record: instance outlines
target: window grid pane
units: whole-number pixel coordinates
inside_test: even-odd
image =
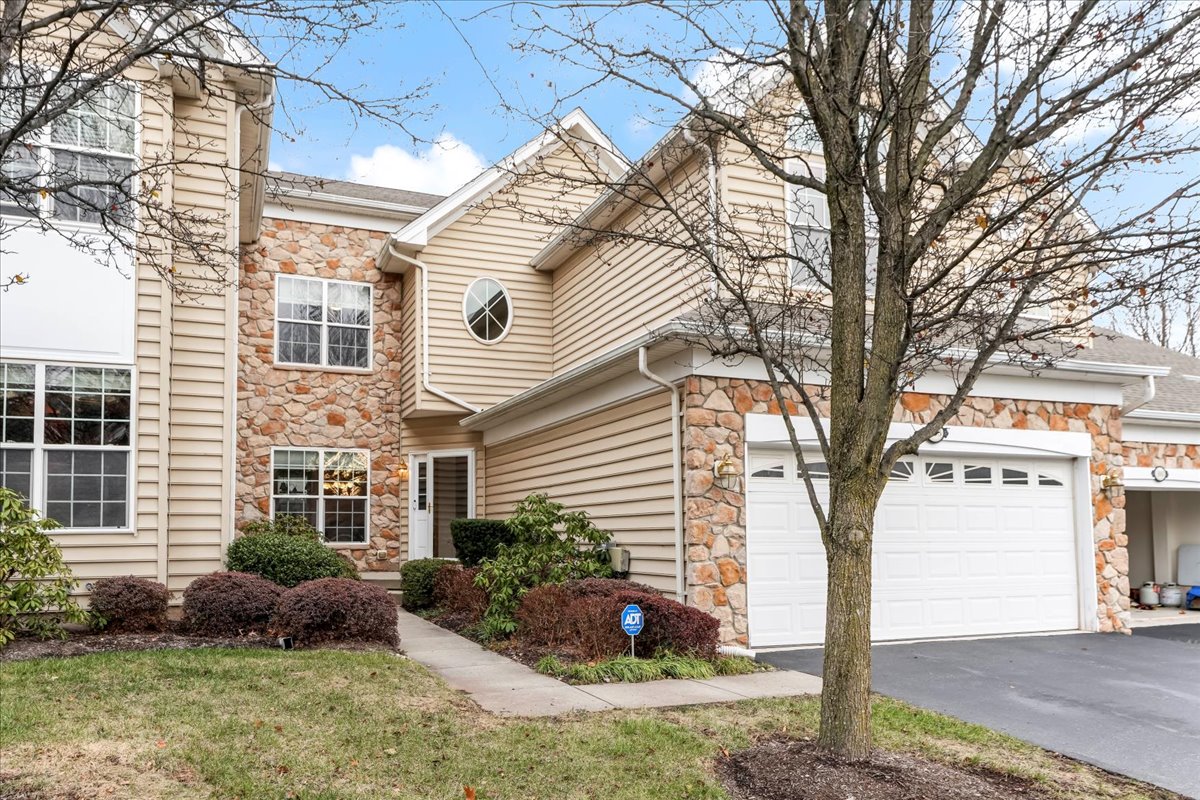
[[[272,498],[273,516],[292,515],[302,516],[322,532],[327,543],[366,544],[368,527],[368,457],[363,453],[347,451],[280,450],[274,453],[272,472]]]
[[[46,371],[45,416],[43,431],[45,444],[128,446],[130,442],[131,398],[132,381],[130,371],[121,369],[47,366]]]
[[[280,276],[277,280],[277,324],[278,358],[281,363],[320,365],[365,369],[370,367],[372,290],[371,285]]]
[[[22,496],[28,501],[32,493],[32,461],[33,451],[30,449],[0,448],[0,485]]]
[[[124,528],[127,520],[127,497],[128,453],[91,450],[55,450],[46,452],[46,515],[67,528]]]
[[[8,364],[0,363],[0,442],[32,443],[34,439],[35,397],[35,366],[26,364]]]

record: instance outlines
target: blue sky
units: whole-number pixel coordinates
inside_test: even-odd
[[[388,26],[360,34],[351,52],[344,53],[325,76],[346,87],[366,82],[363,94],[395,95],[428,80],[432,82],[428,99],[419,105],[432,116],[426,121],[412,121],[412,131],[426,141],[415,144],[398,128],[368,121],[355,127],[347,109],[336,104],[314,103],[296,87],[281,86],[283,101],[289,106],[293,121],[302,120],[304,128],[275,135],[270,157],[274,167],[331,178],[343,178],[446,193],[471,178],[473,168],[497,161],[537,133],[535,124],[499,110],[496,88],[540,110],[553,100],[552,80],[560,87],[585,81],[582,71],[571,74],[547,59],[523,57],[512,50],[514,30],[506,16],[474,16],[496,3],[448,2],[443,8],[456,19],[454,25],[434,6],[413,3],[396,7]],[[611,85],[590,92],[578,102],[627,155],[637,157],[661,135],[662,128],[638,123],[639,98],[629,91]],[[463,40],[464,35],[473,43],[474,55]],[[441,136],[441,146],[430,145]]]

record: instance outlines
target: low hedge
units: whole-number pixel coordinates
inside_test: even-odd
[[[90,602],[94,627],[117,633],[161,632],[167,629],[169,592],[166,586],[156,581],[131,576],[102,578],[94,582]]]
[[[384,588],[360,581],[335,578],[325,578],[303,583],[282,593],[271,629],[278,635],[292,637],[296,645],[309,646],[326,642],[352,641],[381,642],[394,646],[400,643],[397,628],[398,613],[395,603]]]
[[[638,604],[644,613],[645,625],[637,640],[637,656],[646,658],[665,653],[707,659],[716,658],[719,639],[719,622],[712,616],[664,597],[643,585],[619,580],[589,579],[561,586],[549,585],[535,588],[526,593],[516,613],[518,639],[532,646],[570,651],[588,661],[616,657],[629,650],[629,638],[619,626],[619,613],[628,604]]]
[[[401,604],[407,610],[414,611],[432,608],[434,604],[435,575],[448,563],[445,559],[428,558],[409,561],[401,566],[400,572],[402,596]]]
[[[461,565],[446,561],[434,575],[433,605],[441,611],[438,623],[455,630],[459,630],[477,624],[483,617],[488,607],[488,597],[486,591],[477,585],[475,581],[479,569],[464,569]]]
[[[502,545],[509,545],[516,541],[515,533],[504,520],[463,518],[452,520],[450,524],[450,531],[457,558],[464,567],[471,568],[476,567],[485,560],[494,558]]]
[[[270,623],[283,589],[278,585],[258,575],[240,572],[219,572],[195,579],[183,592],[183,621],[188,632],[198,635],[227,637],[266,632]]]
[[[239,536],[228,547],[226,563],[228,570],[256,574],[284,587],[292,587],[306,581],[329,577],[356,578],[357,572],[349,561],[321,542],[303,535],[291,533],[270,532]]]

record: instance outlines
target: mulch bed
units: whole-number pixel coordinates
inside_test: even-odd
[[[277,638],[254,634],[241,637],[192,636],[184,634],[178,622],[172,622],[170,631],[158,633],[109,633],[80,630],[69,631],[66,639],[42,639],[31,637],[19,637],[0,650],[0,663],[43,658],[62,658],[109,652],[214,648],[278,648]],[[396,652],[400,650],[378,642],[343,641],[323,644],[316,649],[361,652]]]
[[[870,761],[859,763],[843,762],[817,750],[813,742],[771,740],[721,759],[717,765],[718,773],[731,795],[739,800],[925,800],[1010,800],[1014,798],[1042,799],[1053,796],[1040,786],[1024,779],[990,771],[961,769],[904,753],[877,752]]]
[[[29,637],[18,638],[0,650],[0,662],[20,661],[41,658],[62,658],[108,652],[222,647],[231,648],[262,648],[277,647],[276,639],[259,636],[235,637],[209,637],[189,636],[173,631],[158,633],[135,634],[131,633],[113,634],[98,632],[70,632],[65,639],[41,639]]]

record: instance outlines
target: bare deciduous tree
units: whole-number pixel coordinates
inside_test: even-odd
[[[517,48],[565,63],[561,75],[587,74],[579,86],[556,85],[552,107],[508,109],[556,130],[552,122],[584,92],[613,84],[646,97],[645,115],[677,119],[659,145],[620,178],[545,163],[523,167],[517,179],[590,188],[603,198],[582,216],[526,209],[612,260],[648,245],[691,280],[696,338],[719,356],[761,359],[785,422],[827,552],[828,584],[820,745],[852,760],[869,756],[871,561],[875,511],[894,464],[934,437],[960,409],[982,373],[999,365],[1041,371],[1086,348],[1093,318],[1148,297],[1172,303],[1176,278],[1199,263],[1200,225],[1196,200],[1200,179],[1200,6],[1166,0],[1050,2],[895,0],[780,0],[758,4],[643,2],[511,2],[503,7],[522,32]],[[931,371],[950,377],[954,387],[930,419],[897,439],[888,433],[902,394]],[[709,184],[703,164],[711,158],[719,175],[749,170],[780,186],[779,201]],[[806,452],[795,430],[799,419],[810,418],[820,449]],[[805,459],[828,463],[828,492],[813,483]]]
[[[363,85],[345,86],[328,77],[329,69],[360,33],[388,25],[387,3],[350,0],[217,0],[201,3],[184,0],[4,0],[0,24],[0,253],[10,250],[14,232],[32,229],[59,236],[108,265],[129,264],[131,259],[156,266],[173,288],[187,290],[188,278],[169,269],[175,261],[199,266],[209,281],[232,282],[237,246],[226,233],[233,222],[200,208],[186,207],[170,201],[172,176],[219,173],[231,197],[267,170],[264,147],[272,132],[288,137],[302,126],[301,112],[319,105],[338,104],[355,121],[370,120],[401,128],[417,114],[427,86],[420,83],[381,97],[370,96]],[[203,126],[177,118],[171,111],[175,97],[188,97],[213,109],[221,107],[250,115],[264,136],[259,142],[243,142],[239,156],[232,164],[214,146]],[[142,130],[143,112],[152,107],[163,109],[170,127],[160,134]],[[292,97],[308,97],[304,107],[293,111],[283,101],[281,91]],[[0,278],[6,288],[25,279],[8,270]]]

